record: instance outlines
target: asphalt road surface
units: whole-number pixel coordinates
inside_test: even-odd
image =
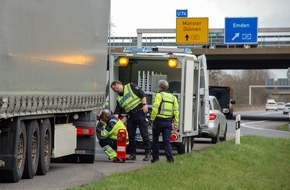
[[[44,176],[36,176],[32,179],[22,179],[17,183],[0,183],[0,190],[56,190],[65,189],[71,187],[76,187],[90,183],[98,179],[102,179],[114,173],[122,173],[135,170],[141,168],[148,166],[152,163],[143,161],[144,154],[142,154],[142,150],[138,151],[137,161],[127,161],[124,163],[116,163],[109,161],[107,157],[99,147],[97,149],[96,159],[94,164],[58,163],[52,163],[49,172]],[[200,151],[205,148],[212,145],[208,139],[199,139],[194,146],[193,151]],[[160,159],[164,160],[166,159],[164,154],[161,154]],[[183,164],[175,162],[174,164]]]

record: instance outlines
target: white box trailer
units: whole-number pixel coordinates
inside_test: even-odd
[[[172,142],[176,147],[179,153],[190,152],[194,144],[194,137],[199,135],[199,126],[204,125],[208,125],[209,118],[208,95],[208,76],[207,72],[206,59],[204,55],[197,57],[191,54],[183,53],[180,49],[160,47],[158,48],[153,48],[153,52],[139,52],[113,53],[110,55],[109,76],[110,83],[115,80],[119,80],[124,84],[131,82],[139,85],[145,92],[147,96],[147,101],[149,105],[149,111],[152,106],[155,95],[157,91],[157,85],[160,79],[166,79],[169,83],[169,91],[178,97],[179,104],[180,117],[179,124],[178,141]],[[111,90],[109,96],[110,109],[115,110],[117,94]],[[177,66],[171,69],[168,65],[169,60],[177,61]],[[124,66],[120,64],[124,59],[128,61],[128,65]],[[139,133],[137,133],[137,141],[142,142],[142,139]],[[162,138],[159,139],[162,143]],[[150,135],[152,134],[150,129]],[[173,53],[177,51],[178,53]]]
[[[95,156],[96,136],[95,132],[96,116],[105,100],[106,75],[108,42],[108,28],[110,17],[110,0],[70,0],[52,1],[30,0],[21,1],[17,0],[0,0],[0,7],[0,181],[11,182],[16,182],[23,178],[31,178],[36,174],[44,175],[49,169],[51,158],[63,156],[65,160],[93,163]]]

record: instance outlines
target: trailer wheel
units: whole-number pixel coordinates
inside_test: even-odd
[[[183,138],[182,142],[174,142],[174,146],[176,147],[178,154],[184,154],[189,152],[193,149],[194,143],[194,137],[183,137]]]
[[[23,178],[28,179],[29,179],[33,178],[37,171],[38,164],[39,160],[39,155],[40,137],[39,128],[38,124],[36,120],[32,120],[32,121],[28,123],[27,128],[27,149],[26,160],[24,169]]]
[[[95,159],[95,155],[79,155],[79,162],[82,163],[94,163]]]
[[[183,140],[184,145],[185,147],[185,151],[186,153],[191,152],[192,149],[194,144],[194,137],[192,137],[188,136],[190,137],[185,137]]]
[[[185,154],[186,152],[185,144],[182,142],[172,142],[172,144],[176,149],[178,154]]]
[[[194,137],[190,137],[191,142],[190,146],[190,150],[191,152],[194,146],[195,140],[194,142]]]
[[[192,149],[194,144],[194,137],[187,137],[187,146],[186,144],[187,152],[186,150],[187,154],[189,151],[190,153]]]
[[[49,169],[50,165],[51,155],[52,142],[51,125],[49,119],[45,119],[40,125],[40,147],[39,158],[39,162],[37,172],[38,175],[45,175]]]
[[[176,147],[178,155],[179,154],[184,154],[185,152],[185,147],[183,143],[181,142],[175,142],[171,144],[174,144],[175,148]]]
[[[26,154],[26,130],[24,122],[20,122],[20,126],[18,131],[18,129],[16,129],[16,141],[15,147],[16,145],[16,151],[17,155],[16,158],[13,159],[13,167],[11,170],[5,171],[2,170],[0,173],[0,181],[3,182],[14,182],[12,183],[18,182],[21,178],[23,174],[25,162]]]

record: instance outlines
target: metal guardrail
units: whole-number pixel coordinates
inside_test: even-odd
[[[257,44],[248,44],[230,45],[224,43],[224,29],[209,29],[209,42],[206,44],[176,44],[175,29],[137,29],[138,37],[110,37],[108,40],[109,46],[114,48],[121,47],[126,47],[130,46],[133,47],[137,47],[140,42],[138,44],[138,40],[142,40],[142,46],[177,46],[181,47],[202,48],[207,48],[211,49],[220,48],[242,48],[257,47],[261,48],[266,47],[290,47],[290,28],[258,28],[258,40]],[[162,36],[158,36],[155,34],[162,34]],[[146,34],[152,34],[150,35],[144,35]],[[152,36],[153,33],[156,36]]]

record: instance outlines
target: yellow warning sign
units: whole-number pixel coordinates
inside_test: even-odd
[[[190,18],[186,17],[188,18],[176,18],[176,43],[179,44],[207,44],[208,42],[208,19],[207,17],[197,18]]]

